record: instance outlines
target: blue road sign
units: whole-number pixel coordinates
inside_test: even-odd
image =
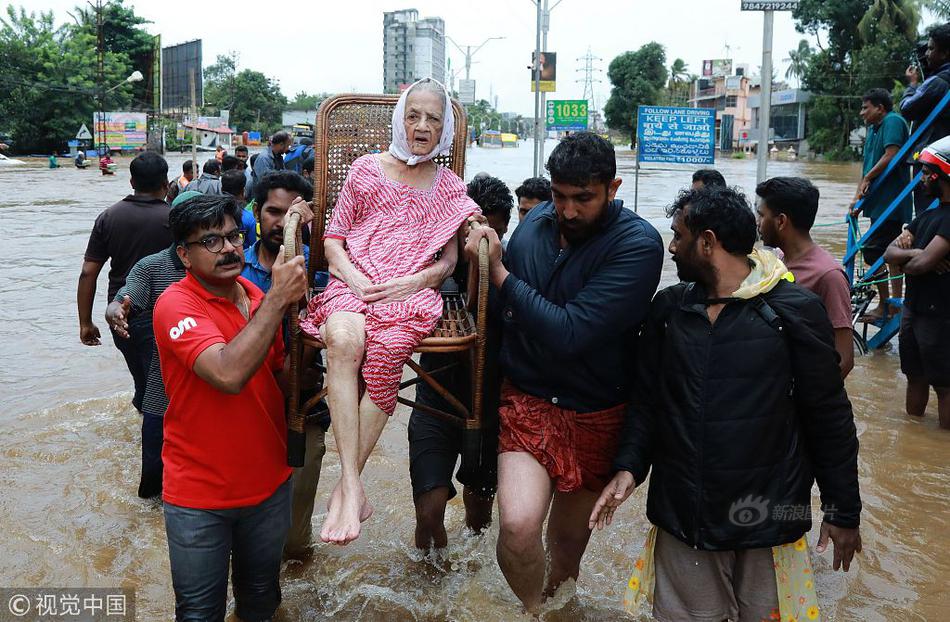
[[[637,125],[638,162],[651,162],[691,164],[714,164],[715,154],[715,109],[648,106],[639,106]]]

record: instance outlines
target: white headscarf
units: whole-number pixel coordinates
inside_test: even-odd
[[[450,151],[453,143],[454,135],[454,115],[450,97],[444,86],[436,80],[429,78],[428,80],[439,86],[444,96],[445,103],[444,107],[442,131],[439,143],[431,152],[425,155],[414,155],[410,148],[404,124],[406,103],[409,94],[414,87],[425,80],[418,81],[403,92],[398,101],[392,117],[392,139],[388,152],[396,158],[405,162],[410,166],[429,160],[439,155]]]

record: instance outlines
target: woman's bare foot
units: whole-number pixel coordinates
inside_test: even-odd
[[[331,499],[330,507],[321,532],[321,539],[325,542],[346,545],[360,537],[361,523],[360,519],[361,509],[367,501],[359,477],[341,479],[339,496]]]
[[[374,508],[364,496],[364,502],[360,510],[360,522],[364,522],[372,516],[374,512]],[[333,503],[335,498],[339,497],[341,481],[338,481],[329,498],[327,504],[327,510],[329,511]]]

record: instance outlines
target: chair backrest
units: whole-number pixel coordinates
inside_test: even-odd
[[[388,150],[391,139],[391,124],[393,112],[398,101],[399,95],[342,94],[323,101],[316,118],[314,142],[314,220],[311,241],[309,272],[311,283],[315,271],[327,269],[323,246],[323,235],[330,220],[340,191],[353,162],[363,155]],[[459,177],[464,178],[465,152],[467,141],[467,122],[464,108],[454,99],[455,136],[450,154],[436,157],[434,162],[452,169]]]

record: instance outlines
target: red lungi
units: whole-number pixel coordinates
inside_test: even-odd
[[[612,476],[612,463],[616,453],[626,410],[626,404],[595,412],[581,413],[561,408],[544,399],[525,394],[506,381],[503,386],[499,411],[500,423],[498,452],[525,452],[530,454],[545,468],[559,492],[572,492],[582,488],[600,493]]]

